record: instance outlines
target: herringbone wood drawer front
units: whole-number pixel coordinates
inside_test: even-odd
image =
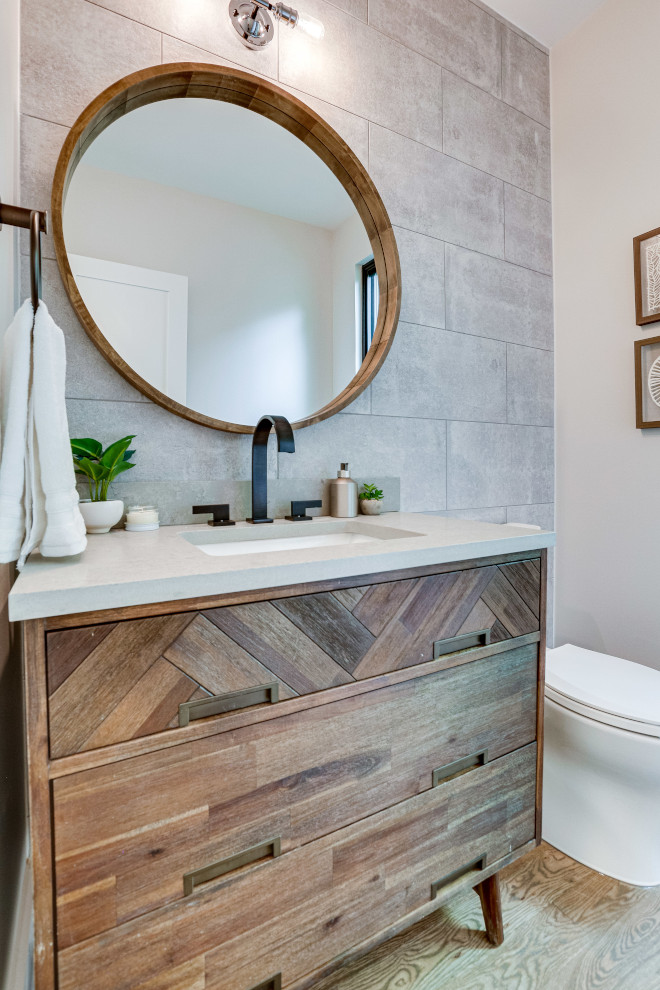
[[[495,643],[539,630],[540,561],[527,560],[335,591],[50,632],[47,637],[50,751],[55,758],[171,729],[184,723],[178,707],[183,704],[187,718],[203,717],[215,710],[212,702],[199,706],[187,704],[230,695],[228,706],[295,697],[432,660],[434,643],[485,630]]]
[[[536,746],[532,744],[276,859],[260,862],[244,872],[209,884],[184,900],[59,952],[59,990],[179,990],[183,987],[204,990],[248,990],[280,972],[283,988],[424,905],[432,906],[432,886],[460,868],[483,862],[494,863],[533,838]],[[477,882],[480,873],[467,874]]]
[[[536,732],[537,645],[533,645],[261,724],[58,779],[53,786],[59,948],[66,947],[184,896],[183,876],[277,838],[283,853],[430,788],[434,771],[469,757],[491,761],[534,740]]]

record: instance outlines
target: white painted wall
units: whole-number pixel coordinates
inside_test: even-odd
[[[660,431],[636,430],[632,341],[660,334],[660,324],[635,327],[632,237],[660,225],[660,120],[657,109],[660,4],[655,0],[609,0],[551,52],[556,342],[557,465],[556,646],[568,641],[660,668]]]
[[[0,197],[7,203],[19,205],[18,195],[18,142],[19,126],[18,103],[18,58],[19,0],[3,0],[0,4]],[[16,310],[16,262],[17,232],[5,226],[0,233],[0,337],[3,333]]]
[[[189,281],[188,360],[188,404],[205,414],[252,425],[264,412],[281,413],[293,420],[309,415],[332,398],[332,287],[327,275],[331,265],[331,233],[327,230],[160,184],[83,165],[78,168],[67,197],[64,228],[67,248],[74,253],[187,276]],[[239,375],[236,369],[250,369]]]
[[[8,626],[7,599],[14,571],[13,565],[3,565],[0,569],[0,986],[5,990],[15,990],[24,986],[28,967],[28,942],[31,904],[29,883],[26,883],[26,809],[25,805],[21,675],[18,631]],[[5,203],[21,205],[18,192],[19,20],[19,0],[0,0],[0,195]],[[0,341],[16,309],[18,272],[18,232],[5,225],[0,233]]]

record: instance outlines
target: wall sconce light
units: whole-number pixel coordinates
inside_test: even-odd
[[[267,0],[246,0],[246,2],[236,2],[230,0],[229,7],[230,19],[242,42],[249,48],[258,50],[268,46],[274,35],[273,17],[291,28],[298,28],[313,38],[319,40],[324,37],[324,27],[322,22],[311,16],[300,13],[293,8],[281,2],[271,3]]]

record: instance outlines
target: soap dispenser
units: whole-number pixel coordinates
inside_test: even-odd
[[[342,463],[336,479],[330,481],[330,513],[332,517],[351,518],[356,517],[358,513],[358,484],[349,476],[348,463]]]

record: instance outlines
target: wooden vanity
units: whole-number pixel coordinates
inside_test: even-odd
[[[24,624],[32,838],[36,899],[36,990],[266,990],[311,988],[321,976],[428,914],[459,889],[474,887],[481,896],[488,936],[497,945],[503,937],[497,871],[540,841],[540,806],[546,551],[542,549],[282,587],[29,620]]]

